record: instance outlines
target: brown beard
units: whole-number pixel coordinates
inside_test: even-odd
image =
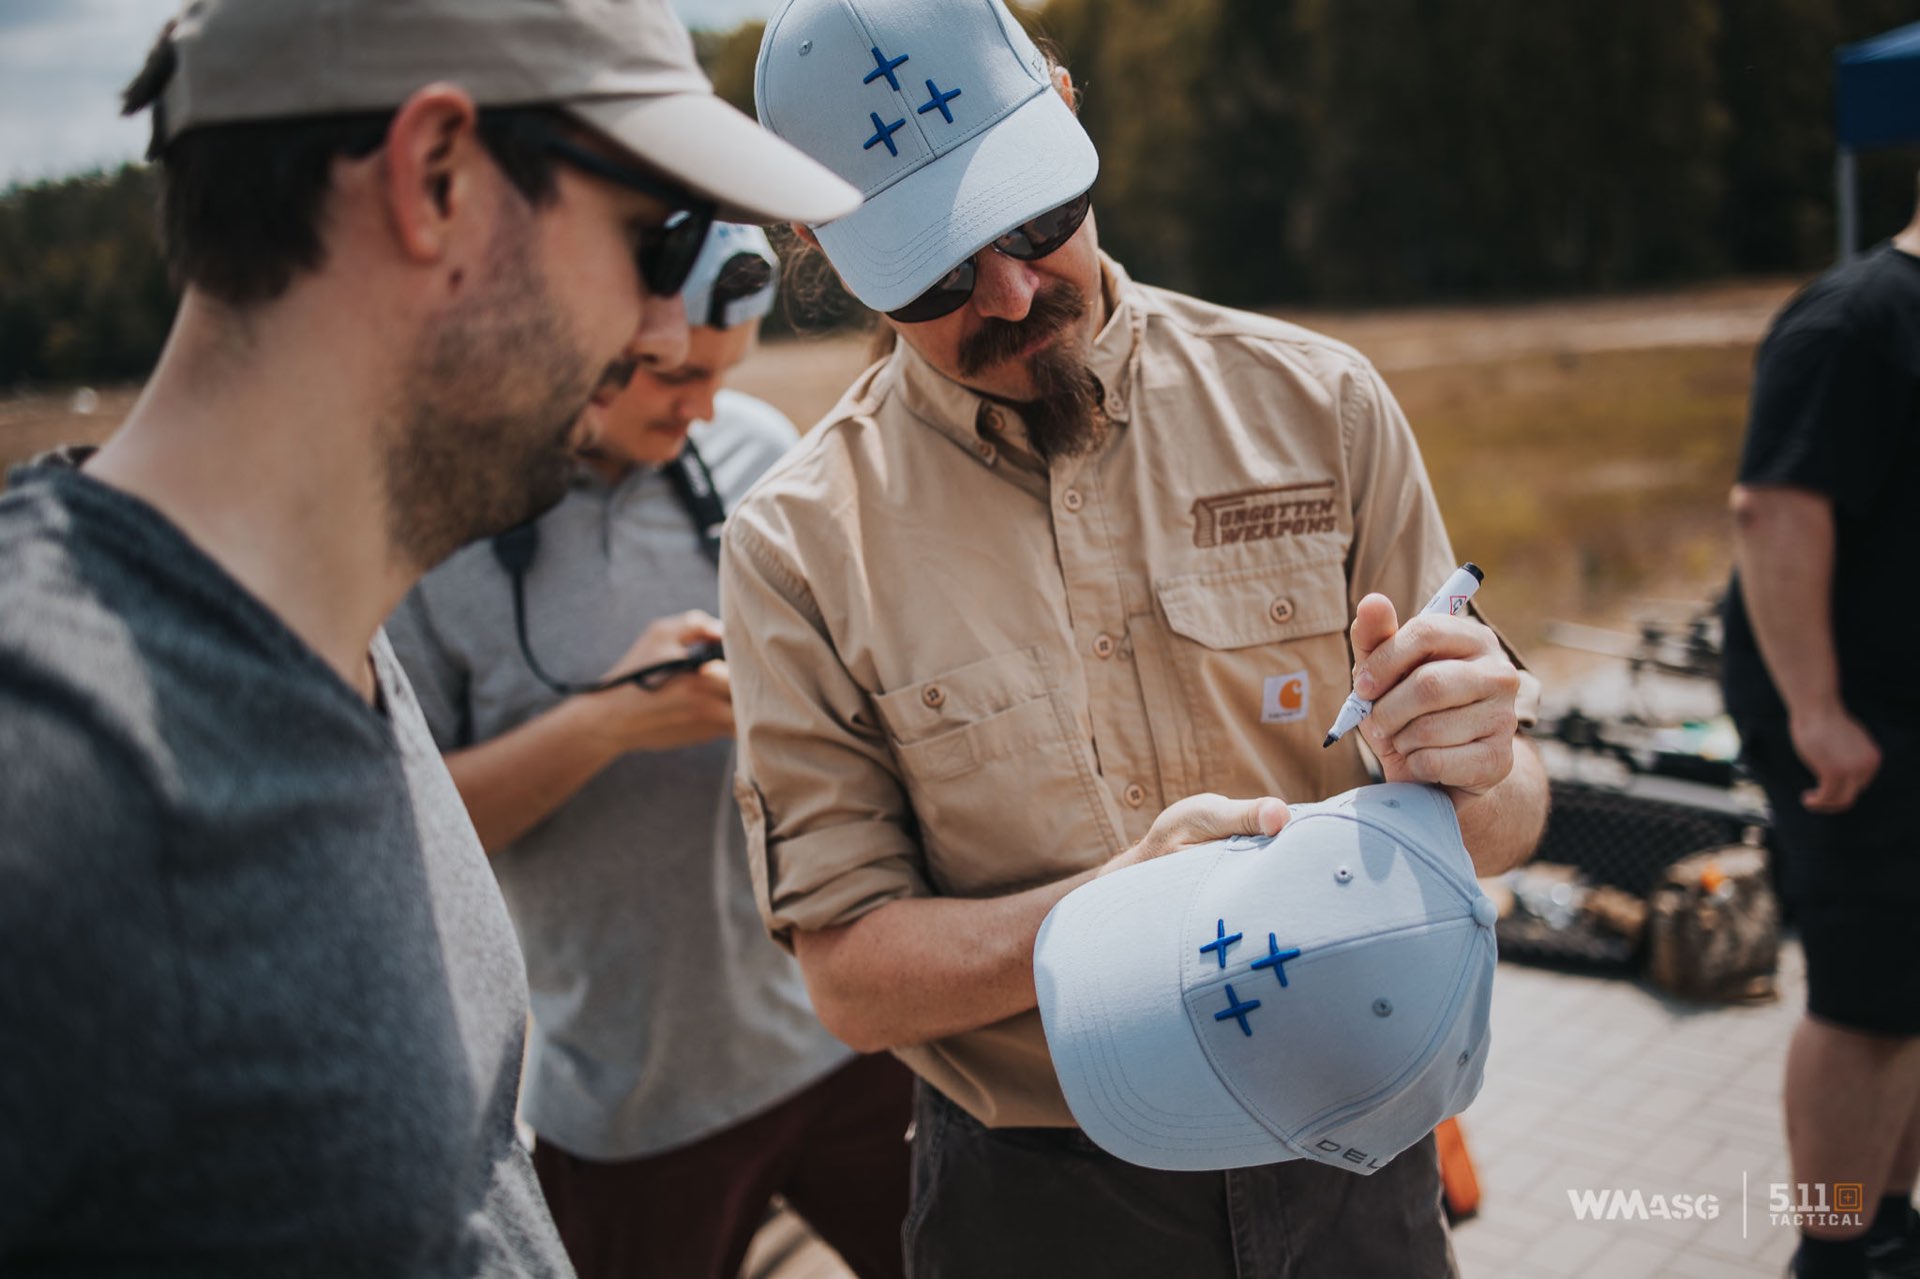
[[[1044,462],[1082,455],[1097,445],[1103,433],[1100,386],[1077,342],[1055,342],[1041,348],[1023,362],[1037,394],[1034,400],[1018,404],[1032,449]],[[972,377],[991,366],[1010,359],[1036,341],[1064,329],[1086,316],[1087,302],[1076,288],[1062,281],[1047,285],[1034,295],[1027,315],[1017,321],[990,319],[964,341],[958,353],[958,367],[963,377]]]
[[[383,473],[389,538],[400,561],[423,572],[471,540],[493,535],[540,515],[564,497],[573,467],[569,446],[573,428],[606,370],[596,371],[581,350],[531,258],[531,213],[509,207],[488,253],[488,284],[458,302],[422,335],[384,441]]]
[[[1104,437],[1105,425],[1100,384],[1077,345],[1054,344],[1039,350],[1027,363],[1038,397],[1020,407],[1032,448],[1044,461],[1081,456],[1092,451]]]

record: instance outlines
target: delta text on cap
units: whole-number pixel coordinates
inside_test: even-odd
[[[1046,60],[1000,0],[787,0],[767,23],[756,68],[756,106],[762,123],[852,184],[866,199],[855,213],[813,226],[822,248],[855,297],[876,311],[898,309],[1006,231],[1089,190],[1099,163],[1091,141],[1051,82]]]
[[[858,192],[715,96],[695,60],[690,36],[663,0],[191,0],[170,24],[150,60],[156,151],[187,130],[217,124],[398,108],[414,91],[439,80],[459,85],[483,108],[554,104],[719,205],[720,216],[743,223],[837,218],[858,205]]]
[[[1282,833],[1198,845],[1098,879],[1070,893],[1050,911],[1035,946],[1035,974],[1046,1041],[1069,1107],[1089,1138],[1129,1162],[1165,1169],[1225,1169],[1303,1158],[1370,1174],[1469,1104],[1480,1088],[1489,1042],[1496,907],[1478,888],[1449,798],[1433,787],[1390,783],[1360,788],[1320,803],[1296,805]]]

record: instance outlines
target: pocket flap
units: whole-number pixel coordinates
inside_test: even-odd
[[[1343,629],[1348,624],[1345,577],[1340,559],[1326,559],[1307,563],[1255,567],[1158,579],[1154,587],[1168,627],[1179,635],[1211,648],[1230,649],[1277,642]]]
[[[873,701],[887,732],[896,744],[907,745],[989,718],[1046,695],[1051,689],[1045,651],[1037,645],[984,658],[940,675],[878,695]]]

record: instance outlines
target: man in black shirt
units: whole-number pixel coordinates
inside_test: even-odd
[[[1920,777],[1920,665],[1914,661],[1920,532],[1912,504],[1920,468],[1920,218],[1919,214],[1892,242],[1817,279],[1781,312],[1759,353],[1747,440],[1733,497],[1737,570],[1727,604],[1725,693],[1742,733],[1748,762],[1769,793],[1783,859],[1782,885],[1798,920],[1808,967],[1808,1011],[1790,1047],[1784,1090],[1794,1182],[1862,1186],[1869,1214],[1817,1214],[1799,1222],[1803,1237],[1790,1273],[1802,1276],[1920,1275],[1920,1222],[1909,1203],[1920,1158],[1920,843],[1907,804]]]

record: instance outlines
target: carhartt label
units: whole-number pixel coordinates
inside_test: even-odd
[[[1308,674],[1304,671],[1267,677],[1264,683],[1263,700],[1261,723],[1286,723],[1304,719],[1307,714],[1308,692]]]
[[[1191,508],[1195,520],[1194,545],[1201,548],[1281,538],[1295,535],[1333,532],[1338,528],[1333,481],[1328,480],[1263,489],[1253,489],[1198,499]]]

